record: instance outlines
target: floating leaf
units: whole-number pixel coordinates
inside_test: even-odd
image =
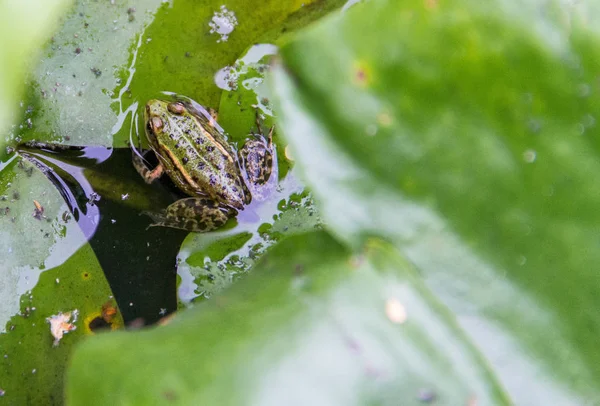
[[[2,295],[0,307],[4,312],[16,305],[17,310],[7,322],[3,322],[3,327],[0,333],[1,362],[0,375],[0,388],[5,392],[2,400],[11,404],[36,404],[61,405],[64,388],[63,378],[69,357],[74,345],[86,336],[103,329],[116,329],[124,325],[120,312],[114,313],[116,305],[106,280],[90,247],[86,244],[63,265],[37,273],[32,269],[3,269],[0,275],[0,286],[9,283],[13,277],[20,278],[17,292],[28,286],[26,291],[16,297]],[[110,318],[104,316],[103,307],[111,307],[114,311]],[[68,313],[71,317],[59,317]]]

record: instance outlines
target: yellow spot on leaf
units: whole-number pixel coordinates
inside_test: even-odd
[[[392,116],[387,112],[382,112],[377,116],[377,120],[379,124],[383,127],[389,127],[392,123]]]

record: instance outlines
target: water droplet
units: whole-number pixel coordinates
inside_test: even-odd
[[[433,390],[429,389],[421,388],[418,393],[417,398],[420,401],[426,403],[430,403],[434,402],[436,398],[436,394]]]
[[[379,124],[384,127],[389,127],[392,123],[392,118],[390,114],[386,112],[382,112],[384,113],[380,113],[377,117],[378,124]]]
[[[386,315],[390,321],[397,324],[401,324],[405,322],[407,318],[407,314],[405,308],[400,301],[394,298],[386,300],[385,311]]]
[[[366,126],[366,131],[367,135],[372,136],[376,135],[377,131],[378,130],[377,125],[373,124]]]
[[[579,97],[588,97],[590,94],[590,86],[587,84],[583,83],[578,86],[578,93]]]
[[[210,29],[210,33],[215,33],[221,36],[216,42],[223,42],[228,40],[229,35],[239,23],[234,12],[227,9],[226,6],[222,5],[219,11],[214,12],[213,16],[209,24]]]
[[[536,151],[531,149],[527,149],[523,154],[523,158],[526,163],[533,163],[536,159]]]
[[[537,119],[531,118],[530,118],[527,123],[527,125],[530,131],[534,133],[536,133],[540,131],[541,129],[541,121]]]
[[[583,125],[587,128],[589,128],[595,126],[596,121],[595,117],[590,114],[586,114],[583,118],[582,121]]]

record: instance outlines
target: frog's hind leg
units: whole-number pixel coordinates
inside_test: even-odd
[[[224,225],[229,219],[237,214],[236,210],[219,206],[216,202],[208,198],[192,197],[178,200],[167,207],[163,213],[157,213],[143,212],[152,218],[154,222],[150,227],[157,226],[162,226],[181,229],[196,232],[207,232],[218,228]]]

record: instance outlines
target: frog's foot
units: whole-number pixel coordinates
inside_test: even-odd
[[[250,182],[254,185],[264,185],[269,179],[271,175],[273,166],[273,153],[263,140],[255,139],[251,139],[246,142],[239,153],[240,159]]]
[[[162,226],[181,229],[196,232],[207,232],[218,228],[222,226],[232,217],[237,216],[237,211],[231,208],[221,207],[214,201],[208,198],[191,197],[178,200],[167,207],[164,213],[155,213],[145,212],[143,213],[151,217],[154,222],[150,227],[155,226]]]
[[[274,126],[270,130],[266,141],[263,136],[260,121],[260,117],[257,109],[256,114],[256,123],[259,134],[254,134],[255,138],[248,140],[240,150],[238,154],[240,162],[246,173],[253,198],[259,201],[265,200],[273,188],[274,182],[269,182],[272,178],[276,183],[278,178],[277,171],[276,155],[272,141]]]
[[[164,168],[162,164],[158,164],[154,169],[150,169],[140,154],[136,151],[132,150],[132,159],[134,167],[146,183],[150,184],[155,180],[161,177],[162,173],[163,175]]]
[[[255,134],[255,138],[248,140],[239,152],[239,158],[243,167],[246,171],[249,180],[252,185],[263,185],[267,183],[273,170],[273,150],[272,139],[274,127],[270,129],[266,143],[265,142],[261,126],[259,113],[257,108],[256,112],[256,124],[259,134]]]

